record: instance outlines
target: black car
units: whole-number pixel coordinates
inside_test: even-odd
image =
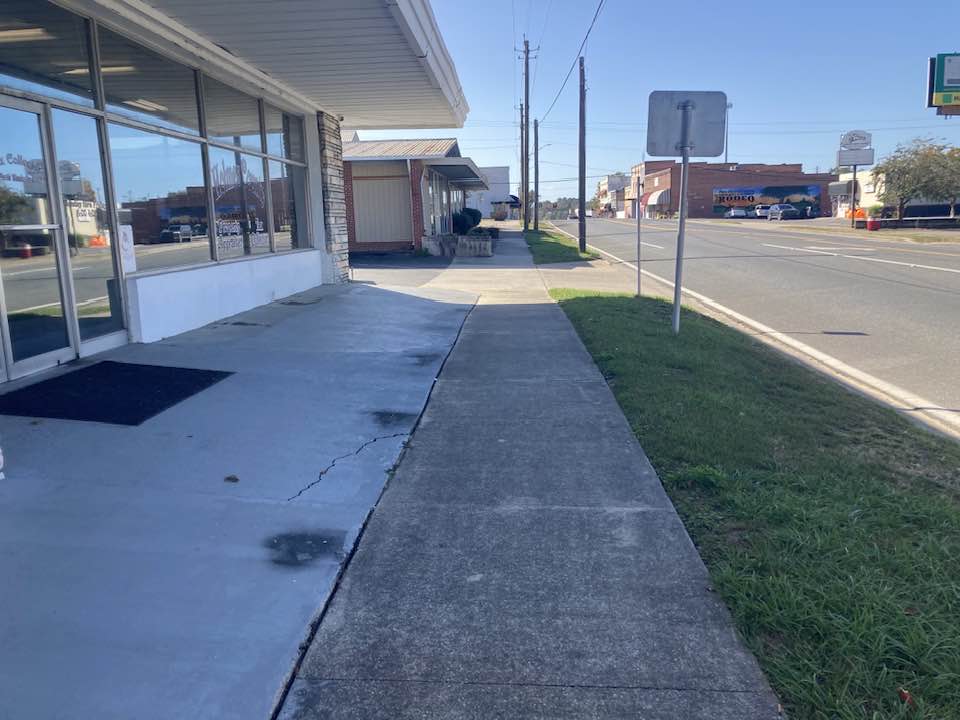
[[[797,219],[801,217],[801,213],[797,208],[790,204],[775,204],[769,207],[767,218],[771,221],[776,220],[780,221],[788,219]]]

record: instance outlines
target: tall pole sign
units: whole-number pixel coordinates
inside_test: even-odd
[[[837,155],[837,167],[845,166],[852,167],[852,180],[850,190],[851,228],[856,228],[857,191],[858,193],[857,174],[858,166],[872,165],[875,161],[875,153],[872,147],[872,136],[869,132],[861,130],[853,130],[845,133],[841,136],[839,149]]]
[[[949,116],[960,115],[960,53],[942,53],[929,59],[927,85],[927,107],[937,108],[937,115]]]
[[[647,132],[647,154],[654,156],[681,157],[681,175],[672,326],[675,334],[679,333],[685,231],[688,207],[689,157],[717,157],[724,153],[727,109],[727,98],[724,92],[706,91],[653,91],[649,97]]]

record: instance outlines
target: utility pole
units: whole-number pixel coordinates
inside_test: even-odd
[[[580,252],[586,252],[586,164],[585,143],[586,131],[585,110],[586,102],[585,79],[584,59],[581,55],[579,62],[580,87],[579,92],[579,162],[578,189],[579,193],[578,214],[578,239]]]
[[[520,215],[520,220],[524,222],[524,189],[525,185],[524,180],[524,173],[523,158],[525,151],[524,112],[524,105],[521,101],[520,108],[520,154],[521,158],[520,171],[520,176],[518,194],[521,202]]]
[[[523,169],[523,228],[526,232],[529,228],[529,118],[530,112],[529,101],[529,41],[524,37],[524,111],[522,120],[524,128]]]
[[[534,183],[533,204],[534,230],[539,232],[539,160],[538,119],[534,119]]]

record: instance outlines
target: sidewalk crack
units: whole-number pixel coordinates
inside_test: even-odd
[[[339,461],[359,455],[364,450],[371,445],[381,440],[391,439],[399,437],[405,437],[410,434],[406,432],[400,432],[387,435],[377,436],[361,444],[356,450],[346,453],[335,458],[325,467],[320,471],[316,479],[302,488],[295,494],[286,499],[287,502],[293,501],[318,484],[323,478],[327,474],[336,466]]]

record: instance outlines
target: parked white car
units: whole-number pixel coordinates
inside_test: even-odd
[[[731,208],[724,213],[724,218],[746,218],[747,214],[746,210],[742,208]]]
[[[760,205],[756,205],[753,212],[754,216],[758,218],[767,218],[769,214],[770,206],[762,204]]]

